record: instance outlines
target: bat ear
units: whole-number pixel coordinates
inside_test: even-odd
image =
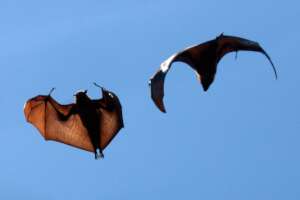
[[[87,94],[87,91],[89,90],[84,90],[84,93]]]

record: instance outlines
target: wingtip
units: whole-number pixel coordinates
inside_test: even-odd
[[[261,53],[262,53],[266,56],[270,63],[273,69],[275,77],[275,80],[279,79],[278,78],[277,70],[271,58],[265,50],[258,44],[260,48]]]
[[[274,72],[275,78],[276,81],[278,79],[278,75],[277,70],[273,62],[269,56],[270,55],[266,54],[268,59],[270,62]]]
[[[164,107],[158,109],[163,113],[166,113],[166,111]]]
[[[164,104],[162,100],[160,100],[154,99],[156,100],[153,99],[156,106],[161,112],[166,113],[166,110]]]

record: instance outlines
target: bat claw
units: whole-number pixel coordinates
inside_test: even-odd
[[[104,88],[95,82],[93,82],[94,85],[99,88],[103,89]]]
[[[93,82],[94,85],[102,90],[102,92],[104,91],[108,91],[106,89],[95,82]]]
[[[51,94],[55,89],[55,87],[53,87],[50,91],[48,95],[49,97]]]

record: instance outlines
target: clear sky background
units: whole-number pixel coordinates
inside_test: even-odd
[[[160,199],[251,200],[255,199],[272,200],[298,200],[300,196],[300,144],[299,85],[300,3],[296,1],[253,0],[249,1],[199,1],[195,0],[173,1],[87,1],[67,0],[37,1],[30,0],[24,1],[2,0],[0,4],[0,85],[1,89],[0,106],[0,199],[41,199],[50,200],[71,199],[108,200],[112,199],[149,200]],[[52,87],[57,87],[52,96],[62,103],[74,102],[73,95],[78,89],[88,89],[89,97],[98,98],[101,92],[91,82],[96,82],[116,93],[122,101],[125,126],[105,151],[105,159],[95,161],[93,154],[58,143],[45,141],[34,127],[25,121],[23,107],[26,100],[39,94],[47,94]],[[215,38],[222,32],[258,41],[271,56],[278,70],[279,79],[275,81],[271,66],[262,54],[247,52],[240,52],[236,61],[231,53],[219,63],[216,79],[208,91],[204,93],[193,71],[186,64],[176,63],[166,78],[165,91],[166,114],[161,113],[151,101],[148,80],[158,68],[161,62],[172,54],[188,46]]]

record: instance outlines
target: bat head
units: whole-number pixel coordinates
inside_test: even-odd
[[[87,96],[87,90],[80,90],[76,92],[74,96],[75,96],[76,102],[77,103],[78,103],[84,102],[88,99],[90,98]]]

